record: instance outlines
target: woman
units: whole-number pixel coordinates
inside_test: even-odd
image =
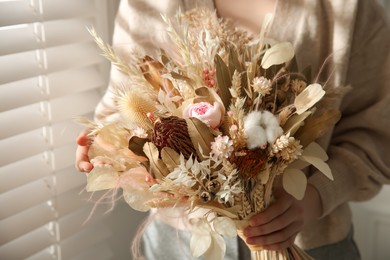
[[[135,48],[150,55],[161,47],[169,49],[163,23],[160,18],[160,12],[172,16],[179,7],[184,11],[193,8],[197,5],[216,10],[219,16],[232,19],[236,24],[254,32],[259,32],[265,12],[274,12],[274,19],[269,32],[269,37],[284,41],[289,41],[294,44],[299,67],[304,68],[311,65],[313,75],[318,75],[318,80],[340,89],[347,85],[351,86],[349,93],[341,100],[335,100],[334,106],[342,111],[342,118],[332,131],[318,142],[328,150],[329,162],[335,180],[331,182],[315,172],[310,173],[308,180],[308,187],[303,201],[297,201],[283,191],[279,191],[276,196],[277,202],[250,220],[250,225],[245,231],[249,244],[256,244],[272,250],[290,246],[294,241],[316,259],[359,259],[359,253],[352,239],[351,212],[347,202],[352,201],[368,200],[378,193],[382,185],[390,182],[390,162],[388,154],[390,143],[390,117],[388,104],[390,104],[390,27],[379,6],[373,0],[295,0],[287,1],[265,0],[250,0],[240,1],[228,0],[202,1],[180,0],[146,1],[129,0],[121,2],[116,22],[114,37],[114,46],[118,55],[125,59],[127,54]],[[189,256],[188,248],[178,252],[168,234],[177,234],[174,228],[156,219],[144,236],[144,252],[147,259],[164,258],[164,253],[168,259],[183,259],[183,255]],[[101,121],[115,120],[116,110],[111,95],[110,89],[112,85],[122,80],[120,73],[112,68],[110,87],[96,110],[96,120]],[[87,138],[83,132],[78,139],[79,148],[76,157],[76,167],[81,171],[89,171],[92,167],[88,160]],[[248,255],[240,241],[228,241],[227,259],[245,259]],[[184,230],[178,233],[185,239],[189,239]],[[170,239],[171,243],[160,243],[157,241],[166,241]],[[189,244],[184,242],[178,247]]]

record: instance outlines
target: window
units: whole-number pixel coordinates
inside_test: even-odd
[[[0,0],[0,189],[0,259],[104,259],[119,258],[115,245],[122,244],[121,251],[129,255],[129,245],[131,241],[131,230],[122,227],[132,212],[124,207],[113,215],[97,213],[84,225],[93,205],[87,202],[89,195],[85,193],[79,194],[85,185],[85,175],[76,172],[74,166],[75,138],[83,127],[74,122],[74,116],[79,115],[91,116],[95,106],[107,84],[108,63],[100,54],[86,28],[93,25],[101,35],[107,39],[107,1],[95,0]]]

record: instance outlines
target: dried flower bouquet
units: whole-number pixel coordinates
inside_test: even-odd
[[[267,18],[259,35],[252,35],[233,26],[230,22],[219,19],[215,14],[205,10],[195,10],[183,14],[179,13],[174,21],[165,18],[168,33],[178,53],[170,55],[162,50],[159,60],[149,56],[133,58],[131,63],[124,63],[114,53],[111,47],[106,44],[91,30],[93,36],[105,55],[128,79],[125,85],[116,86],[115,99],[121,120],[107,124],[87,123],[92,129],[90,136],[94,141],[90,148],[90,158],[95,167],[88,175],[87,191],[123,189],[123,198],[135,210],[146,211],[152,208],[185,207],[190,213],[200,208],[207,210],[201,218],[191,219],[192,226],[191,251],[194,257],[203,255],[208,259],[223,259],[226,247],[222,236],[236,236],[247,224],[247,219],[254,214],[263,211],[271,202],[275,178],[280,178],[284,189],[298,200],[304,197],[307,180],[303,169],[311,164],[332,180],[332,174],[326,162],[327,154],[315,141],[339,120],[339,111],[326,109],[320,102],[326,94],[324,88],[296,70],[293,46],[287,42],[280,42],[267,38],[266,32],[271,19]],[[311,259],[302,250],[295,246],[279,251],[268,251],[250,246],[253,259]]]

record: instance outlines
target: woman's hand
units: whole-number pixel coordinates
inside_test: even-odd
[[[89,148],[90,144],[90,140],[88,136],[88,131],[84,129],[79,135],[76,140],[78,146],[76,152],[75,166],[78,171],[83,172],[89,172],[93,169],[93,165],[90,162],[88,155]]]
[[[305,223],[310,220],[320,217],[321,213],[321,201],[318,192],[310,183],[307,187],[304,198],[301,200],[297,200],[281,188],[277,189],[274,194],[275,196],[275,201],[264,211],[252,217],[249,221],[249,226],[244,229],[244,233],[247,238],[246,243],[261,246],[265,249],[272,250],[278,250],[292,245],[297,235],[302,229]]]

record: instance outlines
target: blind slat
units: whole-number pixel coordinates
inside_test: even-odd
[[[1,259],[25,259],[29,256],[35,254],[43,249],[47,248],[52,244],[56,244],[56,239],[46,226],[41,226],[40,228],[36,229],[29,233],[14,240],[10,243],[0,246],[0,255]],[[10,228],[10,232],[14,231]],[[7,237],[9,236],[7,233]]]
[[[45,203],[51,204],[58,202],[58,197],[62,197],[62,200],[66,200],[69,204],[64,206],[62,210],[62,205],[56,205],[59,215],[66,211],[69,207],[73,207],[77,200],[81,198],[77,195],[85,185],[85,176],[75,171],[74,167],[72,166],[56,173],[55,175],[50,175],[14,189],[2,194],[0,197],[0,205],[8,205],[6,211],[4,210],[0,212],[0,219],[3,220],[19,213],[26,209],[31,208],[38,204]],[[73,201],[61,196],[70,191],[75,191],[77,196],[72,196],[69,198],[76,199]],[[34,196],[26,196],[26,194],[34,194]]]
[[[45,197],[45,191],[38,194],[37,198],[30,199],[26,198],[27,202],[20,202],[26,206],[14,206],[11,208],[7,208],[7,212],[1,211],[0,230],[2,230],[2,234],[7,234],[7,236],[0,236],[0,246],[10,243],[23,236],[29,236],[30,233],[39,228],[53,221],[59,223],[70,214],[81,210],[83,214],[83,219],[81,216],[78,220],[84,220],[80,223],[76,223],[76,225],[81,225],[86,220],[94,205],[92,202],[88,202],[90,194],[84,193],[80,193],[84,186],[83,185],[69,190],[57,196]],[[99,213],[96,213],[97,216],[104,216],[102,209],[99,209]],[[37,197],[35,196],[31,196],[25,195],[25,197]],[[8,215],[10,217],[3,218],[3,217]],[[9,197],[15,194],[9,194]],[[36,204],[32,204],[33,200]],[[16,193],[20,192],[19,189]]]
[[[12,138],[12,135],[16,135],[25,133],[46,125],[54,124],[57,122],[73,119],[75,116],[87,114],[93,111],[100,98],[100,94],[94,90],[78,93],[75,95],[65,96],[47,101],[15,109],[0,113],[0,122],[3,122],[0,126],[0,139]],[[0,147],[2,147],[2,143],[0,143]],[[2,140],[6,143],[7,140]]]
[[[16,162],[11,164],[0,167],[0,179],[5,181],[0,182],[0,192],[1,194],[16,188],[17,187],[44,177],[49,175],[52,171],[52,168],[50,164],[50,158],[45,157],[45,153],[42,153]],[[28,174],[25,173],[28,171]]]
[[[8,181],[0,182],[0,192],[3,193],[28,183],[52,174],[52,165],[54,164],[57,171],[70,167],[73,167],[74,163],[74,156],[76,151],[76,147],[74,143],[74,136],[81,131],[82,128],[77,126],[72,130],[73,134],[70,132],[68,127],[67,135],[62,134],[54,137],[59,140],[58,142],[58,147],[54,148],[51,152],[44,151],[35,155],[17,161],[0,167],[0,179]],[[75,124],[70,126],[76,126]]]
[[[91,41],[91,37],[86,28],[89,27],[94,26],[92,19],[84,18],[73,18],[75,19],[48,21],[40,23],[24,24],[16,26],[8,26],[1,28],[0,33],[0,55],[5,55],[22,52],[68,44],[75,42]]]
[[[3,153],[0,157],[0,165],[7,165],[41,153],[45,151],[51,147],[43,135],[42,129],[37,129],[32,131],[11,137],[0,141],[0,151],[7,151],[7,153]],[[0,125],[1,129],[0,133],[4,133],[3,125]]]
[[[18,214],[26,209],[30,209],[36,205],[47,202],[49,204],[54,202],[48,202],[55,197],[55,180],[50,176],[48,176],[43,178],[36,181],[31,182],[23,186],[13,190],[3,193],[0,197],[0,205],[7,205],[7,210],[2,210],[0,213],[0,219],[6,222],[11,221],[18,221]],[[16,225],[20,227],[24,225]],[[30,196],[33,194],[35,196]]]
[[[96,45],[92,42],[83,42],[54,47],[50,47],[46,49],[42,49],[14,54],[0,56],[0,68],[2,68],[2,76],[0,79],[0,84],[10,83],[11,82],[33,77],[40,75],[46,75],[55,72],[72,68],[84,67],[96,63],[104,62],[104,59],[98,53]]]
[[[50,250],[50,246],[58,244],[61,246],[61,253],[64,254],[62,259],[69,259],[71,256],[79,254],[86,251],[89,247],[101,243],[107,239],[112,235],[112,231],[105,225],[101,217],[95,220],[95,221],[79,227],[61,238],[59,243],[56,234],[57,230],[64,230],[67,228],[73,228],[69,224],[68,220],[80,221],[88,217],[89,212],[85,209],[81,210],[77,211],[70,217],[60,218],[58,221],[54,222],[54,217],[49,218],[45,215],[40,216],[42,219],[41,223],[44,223],[45,219],[47,224],[40,225],[40,223],[35,223],[36,228],[32,225],[30,225],[32,230],[29,232],[24,234],[21,230],[9,228],[7,231],[15,238],[7,243],[1,244],[0,249],[0,256],[4,259],[24,259],[31,255],[35,255],[34,259],[38,259],[36,257]]]
[[[1,70],[0,85],[0,150],[5,151],[0,158],[0,205],[5,205],[0,211],[0,259],[77,259],[81,256],[91,256],[113,258],[115,254],[107,241],[112,238],[113,232],[107,216],[100,209],[86,225],[83,224],[90,214],[95,203],[88,201],[90,194],[83,192],[86,180],[85,175],[78,173],[74,166],[75,138],[83,127],[74,121],[74,117],[80,115],[91,116],[101,96],[101,88],[106,88],[108,63],[102,56],[85,27],[93,26],[107,36],[106,26],[106,0],[0,0],[0,66]]]
[[[48,203],[42,203],[38,204],[32,208],[30,208],[12,216],[11,218],[3,219],[0,222],[0,230],[2,230],[2,234],[8,234],[5,236],[0,236],[0,245],[2,246],[13,240],[21,237],[30,233],[36,229],[41,227],[55,219],[55,212]],[[26,195],[26,197],[32,197],[30,194],[30,196]]]
[[[8,181],[0,182],[0,193],[5,193],[31,182],[37,181],[39,179],[50,176],[53,172],[52,166],[53,162],[57,172],[69,168],[70,174],[75,174],[71,171],[76,171],[74,167],[74,162],[73,158],[75,153],[76,148],[73,143],[55,149],[52,156],[48,153],[42,153],[11,164],[0,167],[0,179]],[[79,180],[85,182],[85,178],[84,175],[82,180]],[[78,174],[81,179],[82,174]]]
[[[0,85],[0,112],[15,109],[19,107],[25,106],[45,100],[57,98],[66,95],[73,94],[93,89],[99,89],[105,86],[105,80],[99,73],[98,66],[99,64],[94,65],[78,69],[73,69],[52,73],[46,76],[40,76],[17,81],[2,85]]]
[[[82,0],[84,1],[74,0],[66,1],[66,3],[62,0],[45,0],[39,1],[19,0],[17,1],[0,1],[0,26],[5,26],[29,23],[40,21],[46,21],[51,20],[64,19],[72,17],[76,17],[93,14],[95,10],[95,4],[93,0]],[[43,3],[41,6],[39,2]]]

